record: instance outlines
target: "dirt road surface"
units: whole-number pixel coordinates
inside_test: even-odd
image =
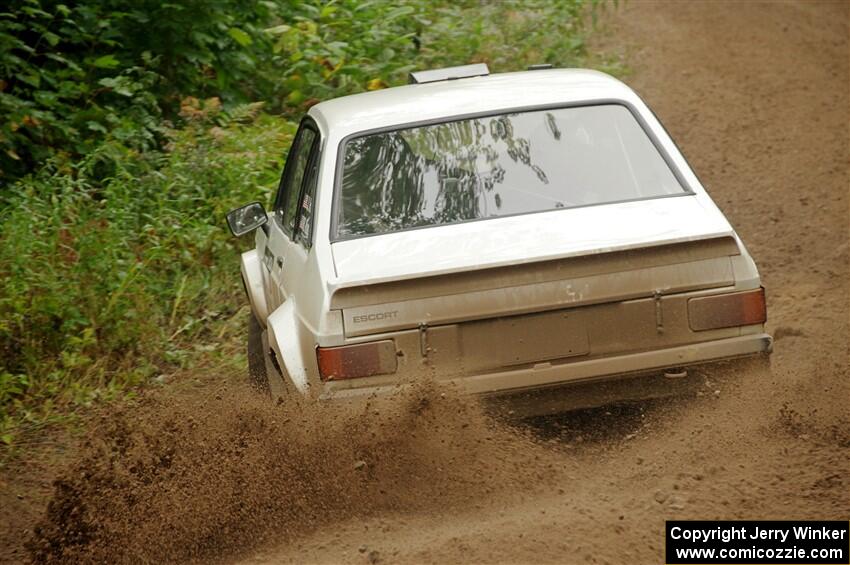
[[[737,228],[760,267],[768,294],[769,329],[777,339],[771,368],[720,369],[699,375],[701,392],[692,399],[597,410],[547,422],[528,431],[491,423],[471,401],[428,385],[359,413],[332,414],[317,406],[271,407],[222,387],[225,379],[209,379],[190,394],[144,399],[138,406],[103,417],[78,460],[61,476],[44,520],[26,536],[36,560],[136,562],[180,561],[266,563],[538,563],[663,563],[664,519],[850,519],[850,407],[848,269],[848,159],[850,155],[850,86],[848,41],[850,2],[721,3],[707,2],[648,3],[632,1],[607,18],[608,32],[598,48],[622,54],[633,74],[626,79],[657,112],[718,204]],[[6,527],[5,543],[19,543]],[[24,553],[4,552],[5,558],[20,559]]]

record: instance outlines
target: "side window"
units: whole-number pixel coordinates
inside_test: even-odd
[[[297,135],[287,160],[275,207],[275,212],[284,230],[291,235],[294,233],[295,224],[298,208],[298,201],[304,179],[309,163],[312,149],[317,138],[317,132],[310,127],[302,126]]]
[[[301,208],[298,222],[297,239],[307,247],[311,247],[312,241],[314,210],[320,155],[318,149],[309,161],[309,167],[304,184],[303,195],[300,206]]]

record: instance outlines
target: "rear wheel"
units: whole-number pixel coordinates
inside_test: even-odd
[[[251,313],[248,324],[248,333],[247,350],[249,377],[249,381],[252,387],[264,395],[270,395],[270,387],[265,362],[265,356],[262,337],[262,328],[260,324],[253,313]]]

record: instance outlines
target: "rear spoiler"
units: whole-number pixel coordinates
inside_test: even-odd
[[[343,309],[457,294],[468,292],[510,287],[659,266],[670,265],[720,257],[737,255],[741,253],[735,237],[725,235],[719,237],[639,248],[479,269],[429,276],[377,282],[363,281],[349,283],[331,288],[331,309]]]

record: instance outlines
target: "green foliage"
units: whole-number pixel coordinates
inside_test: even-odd
[[[598,2],[535,0],[525,0],[521,2],[487,2],[476,5],[451,3],[435,8],[425,28],[422,44],[422,56],[428,68],[468,62],[486,62],[492,70],[499,72],[523,70],[530,64],[550,63],[562,67],[577,66],[585,60],[585,15],[594,11]]]
[[[331,96],[384,87],[388,83],[403,82],[406,72],[413,68],[417,54],[418,34],[430,6],[427,2],[405,0],[395,3],[374,1],[341,0],[323,5],[319,3],[301,3],[278,24],[267,30],[274,38],[272,63],[281,69],[287,104],[295,107],[305,101],[316,101]]]
[[[271,96],[273,83],[256,70],[270,51],[270,40],[261,27],[271,20],[280,3],[245,0],[181,0],[169,3],[156,0],[106,0],[60,3],[49,0],[11,0],[0,14],[0,180],[19,177],[59,151],[75,157],[87,154],[104,140],[117,139],[126,145],[140,150],[151,149],[163,140],[160,115],[173,116],[182,93],[206,96],[213,92],[235,102]]]
[[[209,337],[208,321],[233,314],[240,305],[236,298],[241,290],[237,278],[230,276],[237,242],[220,227],[226,211],[271,189],[282,165],[282,157],[294,131],[293,124],[264,115],[253,121],[258,108],[238,108],[233,111],[251,124],[238,123],[212,105],[212,110],[197,108],[187,128],[168,132],[170,143],[168,152],[142,155],[115,144],[105,144],[69,171],[48,164],[37,176],[15,186],[16,195],[0,216],[0,393],[0,406],[7,415],[50,400],[86,405],[101,388],[122,388],[182,364],[187,349]],[[109,172],[100,169],[108,162]]]
[[[74,406],[121,394],[129,387],[198,359],[192,351],[211,349],[221,338],[209,329],[219,321],[233,317],[243,303],[236,264],[236,244],[222,227],[226,210],[256,198],[269,201],[299,114],[318,100],[404,83],[410,70],[483,61],[497,71],[517,70],[533,63],[578,64],[585,60],[586,12],[595,8],[596,0],[528,0],[520,2],[385,0],[85,0],[64,4],[51,0],[10,0],[0,12],[0,445],[13,443],[22,422],[34,426],[50,420],[57,405]]]
[[[292,106],[336,96],[405,83],[410,70],[487,61],[495,71],[521,70],[529,64],[546,62],[568,67],[581,61],[585,52],[585,12],[594,10],[597,3],[578,0],[527,0],[520,2],[440,1],[402,0],[394,2],[351,0],[340,0],[327,3],[297,2],[277,26],[270,27],[267,31],[275,37],[272,62],[280,71],[285,89],[286,103]]]

